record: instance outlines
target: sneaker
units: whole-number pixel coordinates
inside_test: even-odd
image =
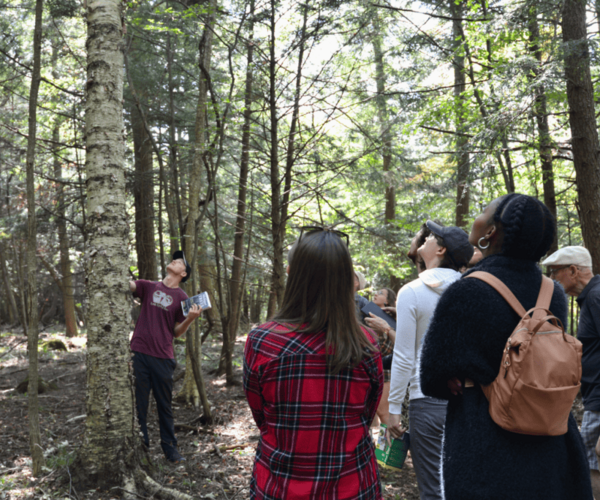
[[[178,451],[175,450],[174,452],[167,456],[166,457],[167,460],[173,464],[178,464],[187,460],[184,457],[180,455]]]

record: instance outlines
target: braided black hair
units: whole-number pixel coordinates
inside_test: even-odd
[[[503,230],[504,236],[501,253],[507,256],[520,259],[538,261],[547,253],[554,239],[556,232],[556,221],[545,204],[533,197],[516,193],[512,193],[502,197],[494,215],[494,222]]]

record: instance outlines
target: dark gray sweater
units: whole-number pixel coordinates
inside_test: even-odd
[[[553,437],[528,436],[505,431],[492,421],[487,400],[478,385],[463,391],[463,395],[452,396],[446,382],[453,377],[473,379],[478,384],[489,385],[497,376],[505,343],[520,318],[497,292],[484,282],[474,279],[461,279],[452,285],[440,299],[425,338],[421,362],[421,388],[425,395],[449,400],[445,430],[442,466],[446,500],[592,500],[589,470],[582,441],[573,416],[569,420],[569,429],[566,435]],[[527,311],[535,305],[541,284],[541,272],[534,262],[495,255],[486,258],[471,271],[486,271],[504,281]],[[556,283],[550,310],[566,325],[567,313],[567,299],[562,287]]]
[[[600,275],[595,275],[576,300],[581,308],[577,337],[581,341],[583,349],[581,390],[585,411],[600,411]]]

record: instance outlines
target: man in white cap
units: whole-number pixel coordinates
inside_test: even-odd
[[[358,317],[361,321],[362,317],[361,309],[367,305],[369,301],[364,297],[356,293],[366,287],[366,279],[364,275],[359,271],[355,270],[354,282],[354,286],[356,309]]]
[[[555,252],[542,262],[550,272],[550,277],[561,283],[567,294],[575,297],[580,308],[580,319],[576,337],[581,341],[583,350],[582,365],[581,392],[583,397],[584,411],[581,433],[586,449],[592,482],[593,493],[596,500],[600,500],[600,475],[598,458],[595,452],[595,447],[600,437],[600,275],[593,276],[591,255],[586,248],[579,246],[567,246]]]

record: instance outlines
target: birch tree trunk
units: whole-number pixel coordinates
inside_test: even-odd
[[[582,233],[586,248],[590,251],[593,261],[593,274],[600,274],[600,176],[599,143],[594,104],[594,91],[591,78],[589,49],[587,39],[586,16],[586,3],[581,0],[566,0],[563,7],[562,31],[565,44],[565,71],[574,164],[576,171]]]
[[[33,48],[34,52],[29,100],[28,137],[26,164],[27,205],[28,209],[27,240],[27,309],[29,313],[28,338],[29,369],[28,396],[28,412],[30,447],[32,459],[32,472],[35,477],[39,476],[44,465],[44,459],[39,427],[38,382],[38,317],[37,268],[37,230],[35,208],[35,187],[34,170],[37,126],[37,106],[40,81],[42,30],[43,0],[36,0],[34,36]]]
[[[124,164],[123,121],[123,57],[121,3],[117,0],[88,0],[86,135],[87,208],[88,220],[88,252],[86,260],[88,315],[86,421],[83,444],[79,451],[76,466],[78,478],[82,483],[105,489],[132,482],[136,462],[134,458],[141,448],[135,413],[129,350],[128,259],[127,243],[129,230],[127,222]]]
[[[108,489],[116,485],[122,487],[126,500],[138,498],[136,484],[158,498],[192,500],[188,495],[169,490],[157,484],[142,469],[141,464],[150,462],[141,446],[140,432],[134,409],[133,376],[130,367],[128,281],[128,233],[124,162],[123,121],[123,85],[124,63],[121,8],[123,4],[117,0],[88,0],[87,17],[88,27],[87,52],[86,149],[88,245],[86,259],[88,314],[86,421],[83,442],[73,466],[74,480],[82,487]]]

